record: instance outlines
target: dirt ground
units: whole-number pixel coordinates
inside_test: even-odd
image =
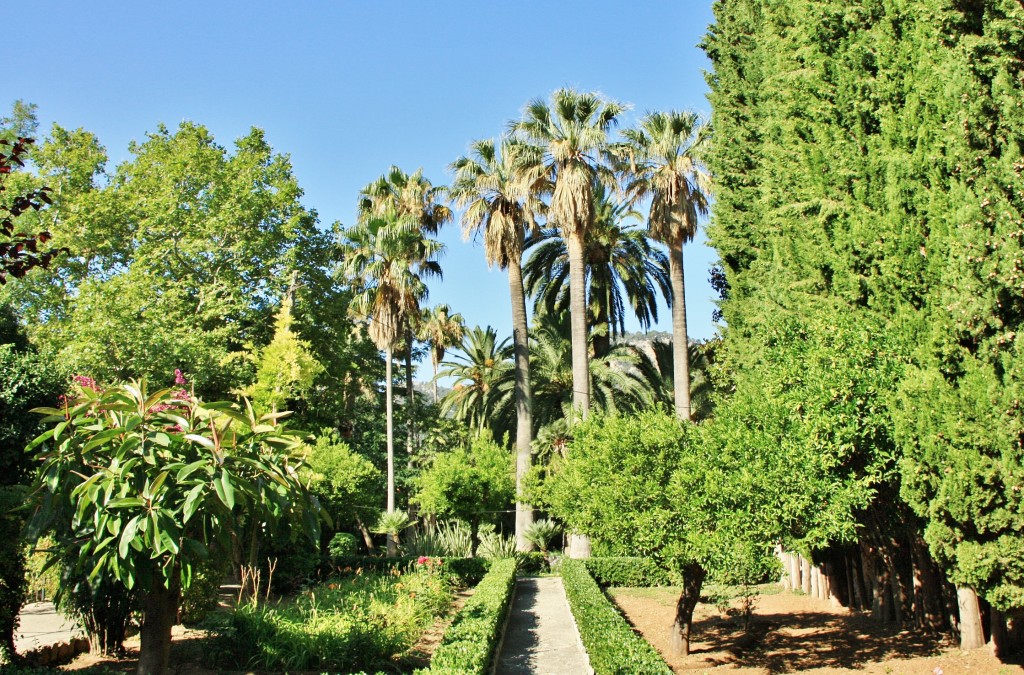
[[[690,656],[682,657],[669,654],[669,641],[677,597],[677,589],[610,589],[610,594],[633,626],[656,647],[676,673],[691,675],[714,673],[744,675],[807,672],[823,675],[854,673],[865,675],[1018,675],[1024,672],[1016,655],[1009,663],[996,659],[988,648],[965,653],[941,637],[924,635],[879,624],[868,617],[830,606],[828,602],[790,593],[759,596],[749,633],[744,632],[738,617],[722,616],[716,607],[700,604],[695,612],[695,633],[692,638]]]

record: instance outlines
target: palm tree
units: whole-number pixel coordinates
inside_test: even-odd
[[[487,329],[474,327],[466,331],[460,350],[462,354],[456,354],[452,361],[447,361],[441,375],[456,378],[452,390],[442,399],[441,408],[443,414],[450,414],[480,432],[490,429],[495,438],[501,438],[504,431],[510,427],[514,371],[511,360],[513,355],[508,338],[498,343],[496,331],[488,325]]]
[[[611,172],[602,161],[602,155],[609,148],[608,133],[626,107],[594,93],[583,93],[570,89],[559,89],[552,94],[550,105],[539,98],[527,104],[522,120],[513,124],[512,129],[519,136],[542,149],[541,163],[553,182],[548,215],[549,223],[561,230],[567,243],[570,280],[570,303],[572,334],[573,404],[586,417],[590,404],[590,386],[588,362],[584,246],[588,232],[593,222],[593,186],[598,179],[612,182]]]
[[[584,248],[589,305],[588,319],[594,333],[591,337],[594,357],[606,355],[611,348],[611,340],[624,334],[627,301],[645,331],[657,319],[657,289],[667,297],[670,293],[668,259],[663,251],[652,246],[644,231],[626,222],[627,218],[640,216],[627,206],[610,198],[604,185],[598,184],[594,190],[594,222]],[[568,253],[565,240],[558,236],[558,230],[546,229],[526,243],[533,251],[524,268],[527,290],[535,299],[535,314],[543,306],[548,313],[568,310]]]
[[[693,239],[697,229],[699,216],[708,214],[710,194],[710,176],[703,162],[703,157],[710,139],[710,127],[695,112],[649,112],[641,121],[639,128],[623,131],[626,142],[619,149],[623,169],[627,177],[625,190],[634,203],[650,197],[648,225],[652,237],[666,244],[669,249],[673,335],[674,395],[676,414],[681,419],[692,420],[686,315],[683,245]]]
[[[531,549],[525,533],[533,521],[533,509],[520,498],[532,460],[532,410],[529,365],[529,340],[522,267],[522,256],[527,232],[536,229],[535,217],[542,207],[538,194],[544,187],[544,176],[536,148],[505,138],[498,144],[492,139],[477,141],[472,144],[469,156],[460,157],[450,167],[456,177],[450,192],[457,207],[465,209],[462,216],[463,231],[466,238],[482,230],[485,255],[488,263],[508,270],[512,312],[515,365],[516,439],[516,482],[517,486],[516,525],[517,549],[524,551]]]
[[[418,223],[406,219],[373,217],[363,219],[344,233],[341,273],[353,283],[354,296],[349,310],[355,316],[369,320],[368,335],[378,348],[385,352],[386,368],[387,482],[387,512],[394,512],[395,504],[392,360],[394,347],[401,341],[410,316],[419,316],[420,306],[428,294],[424,279],[431,276],[441,277],[441,270],[437,260],[444,248],[440,242],[424,236]],[[389,537],[389,554],[394,552],[394,541]]]
[[[359,220],[377,217],[401,220],[416,227],[424,235],[436,235],[442,226],[452,220],[452,212],[444,202],[445,187],[433,185],[423,174],[422,168],[409,175],[396,166],[391,166],[386,173],[360,191]],[[412,365],[414,337],[420,313],[404,315],[405,322],[401,328],[405,343],[404,348],[407,427],[406,444],[407,453],[411,455],[414,433],[414,414],[415,396]]]
[[[565,312],[548,313],[541,312],[534,316],[535,325],[531,335],[531,354],[536,424],[542,429],[562,420],[572,423],[574,413],[572,372],[568,366],[572,348],[570,336],[570,322]],[[603,412],[633,412],[655,404],[654,392],[649,386],[640,367],[642,359],[630,345],[614,345],[606,354],[589,360],[594,409]]]
[[[419,339],[427,343],[430,350],[434,376],[433,381],[433,391],[434,403],[438,403],[437,379],[439,366],[445,355],[447,349],[460,343],[463,337],[465,326],[463,318],[459,313],[451,314],[451,308],[446,304],[441,304],[423,311],[419,325]]]

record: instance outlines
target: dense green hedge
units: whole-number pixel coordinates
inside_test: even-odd
[[[618,611],[612,605],[589,572],[585,561],[570,559],[563,561],[561,573],[567,597],[584,645],[589,655],[590,663],[596,675],[668,675],[672,672],[654,648],[640,636],[636,634]]]
[[[495,649],[500,638],[507,610],[515,583],[518,561],[513,558],[494,561],[490,569],[445,633],[443,640],[433,655],[429,669],[417,671],[418,675],[482,675],[488,672]]]
[[[613,586],[632,587],[647,587],[671,585],[671,581],[666,571],[654,563],[651,559],[642,557],[596,557],[582,560],[582,562],[598,584],[603,587]]]

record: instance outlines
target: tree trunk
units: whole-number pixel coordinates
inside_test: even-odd
[[[387,450],[387,512],[392,513],[395,509],[395,484],[394,461],[393,395],[392,368],[392,351],[390,347],[385,350],[386,364],[386,428]],[[387,556],[393,556],[397,554],[397,547],[394,536],[389,533],[387,537]]]
[[[943,579],[931,558],[926,544],[920,536],[914,536],[911,542],[911,548],[914,565],[915,609],[919,608],[920,626],[931,631],[941,631],[944,625],[942,590]]]
[[[993,655],[998,658],[1002,658],[1008,655],[1011,650],[1009,650],[1006,618],[1004,614],[993,607],[990,607],[990,622],[991,646]]]
[[[573,392],[573,409],[583,420],[588,416],[590,404],[590,382],[589,365],[585,268],[583,241],[579,236],[569,235],[566,240],[569,261],[570,281],[570,309],[572,352]]]
[[[592,555],[591,541],[589,536],[584,534],[570,533],[569,537],[567,554],[569,558],[579,559],[590,558]]]
[[[528,326],[521,263],[517,259],[509,265],[509,282],[512,310],[513,332],[513,342],[515,362],[516,446],[516,515],[515,529],[517,550],[525,552],[532,550],[533,545],[525,539],[525,531],[532,525],[534,518],[533,508],[522,500],[525,479],[531,468],[532,462],[532,397],[529,378],[529,359]]]
[[[975,591],[968,587],[958,587],[957,592],[960,621],[960,637],[961,649],[966,650],[978,649],[985,645],[985,640],[978,598]]]
[[[672,640],[672,647],[678,653],[684,656],[689,655],[693,612],[699,600],[701,588],[707,572],[699,565],[688,565],[684,570],[682,590],[677,603],[675,620],[673,625]]]
[[[167,671],[171,640],[171,632],[176,618],[180,593],[177,569],[172,574],[170,588],[164,587],[159,580],[154,580],[152,589],[143,595],[143,618],[140,627],[140,638],[141,642],[137,674],[142,675],[161,675]]]
[[[357,526],[362,536],[367,549],[368,553],[372,554],[375,548],[371,533],[360,518],[357,515],[355,518]]]
[[[406,460],[411,462],[413,454],[413,441],[415,433],[415,395],[413,379],[412,358],[413,344],[414,338],[411,328],[407,326],[406,331],[405,375],[406,379]]]
[[[675,246],[669,246],[670,277],[672,296],[673,356],[674,396],[676,416],[682,420],[692,420],[692,413],[690,397],[690,385],[687,320],[686,311],[684,267],[682,241],[677,241]]]

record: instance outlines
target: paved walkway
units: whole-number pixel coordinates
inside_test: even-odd
[[[496,675],[588,675],[592,672],[565,595],[561,577],[544,577],[517,580],[516,593],[496,669]]]
[[[73,621],[65,618],[57,612],[51,602],[27,603],[22,609],[20,615],[20,625],[15,635],[15,643],[18,653],[22,654],[38,647],[64,642],[69,642],[71,638],[84,636],[84,632],[75,625]]]

